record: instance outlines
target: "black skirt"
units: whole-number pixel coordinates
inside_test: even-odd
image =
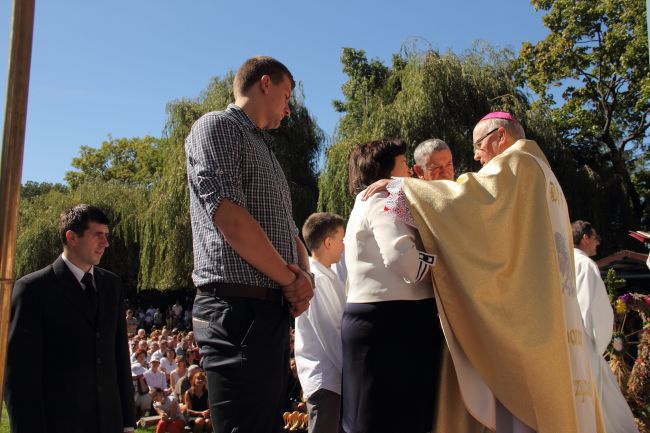
[[[415,301],[391,301],[371,303],[347,303],[345,309],[342,324],[343,356],[342,397],[342,417],[343,427],[347,433],[425,433],[431,431],[441,362],[441,355],[444,337],[441,332],[434,298]]]

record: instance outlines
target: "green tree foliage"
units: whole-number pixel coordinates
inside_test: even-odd
[[[27,181],[22,185],[21,192],[21,200],[25,200],[44,194],[48,193],[53,190],[60,192],[67,192],[67,187],[60,183],[38,182],[31,181]]]
[[[67,172],[65,176],[66,181],[70,187],[75,188],[87,181],[102,181],[115,180],[131,184],[141,185],[149,187],[158,180],[162,158],[161,148],[159,139],[149,136],[142,138],[127,138],[113,139],[110,135],[108,140],[103,142],[99,148],[95,148],[83,145],[80,150],[80,156],[73,159],[71,165],[78,170]]]
[[[643,198],[640,184],[635,185],[635,180],[647,179],[648,164],[637,162],[648,150],[648,134],[650,106],[650,78],[648,62],[646,8],[644,0],[531,0],[534,8],[548,12],[542,20],[551,33],[537,44],[523,43],[521,52],[522,77],[531,88],[541,96],[541,104],[553,106],[552,117],[559,131],[562,143],[571,150],[580,172],[593,178],[594,185],[589,192],[597,203],[580,207],[581,213],[571,217],[591,220],[598,225],[605,234],[612,233],[609,242],[624,238],[625,229],[636,227],[641,220],[650,198],[647,194]],[[556,101],[555,96],[561,93],[560,101]]]
[[[307,109],[304,104],[304,91],[300,83],[294,91],[290,106],[292,115],[284,121],[281,126],[275,133],[274,152],[284,171],[291,191],[293,214],[294,220],[299,228],[300,228],[309,215],[315,211],[318,199],[318,179],[316,163],[325,139],[325,135]]]
[[[408,143],[412,152],[419,142],[429,138],[441,138],[449,144],[452,150],[457,175],[466,171],[474,171],[481,167],[473,159],[471,136],[473,128],[479,119],[489,112],[499,110],[512,112],[524,125],[530,137],[539,141],[552,162],[560,171],[570,173],[567,168],[571,161],[560,147],[548,113],[543,107],[532,108],[518,86],[515,77],[516,66],[513,53],[507,50],[497,50],[480,42],[471,50],[460,56],[450,52],[441,55],[433,50],[406,50],[393,56],[390,68],[377,60],[368,61],[363,50],[345,48],[341,57],[343,69],[349,78],[343,87],[344,101],[334,101],[335,108],[344,113],[332,146],[326,150],[326,162],[320,178],[319,209],[337,212],[345,216],[349,214],[352,200],[347,191],[348,157],[355,144],[373,139],[388,138],[402,138]]]

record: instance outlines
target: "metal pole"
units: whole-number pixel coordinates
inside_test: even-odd
[[[14,0],[12,21],[6,106],[0,166],[0,378],[4,378],[5,372],[8,325],[10,317],[11,295],[13,284],[14,261],[22,169],[31,56],[34,20],[35,0]],[[4,380],[0,380],[0,396],[4,395]]]

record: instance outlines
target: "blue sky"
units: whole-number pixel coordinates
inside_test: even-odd
[[[306,104],[322,129],[331,137],[339,117],[332,107],[332,100],[342,98],[340,87],[347,79],[341,70],[340,57],[342,46],[365,50],[369,58],[378,58],[387,62],[410,37],[421,37],[441,51],[451,50],[460,53],[479,40],[518,51],[523,41],[536,42],[547,35],[539,14],[526,0],[457,0],[453,2],[404,0],[397,2],[362,0],[317,2],[289,0],[266,2],[139,0],[102,2],[67,0],[37,0],[23,173],[23,180],[61,182],[82,145],[97,146],[108,137],[160,136],[166,119],[165,106],[167,102],[184,97],[196,97],[212,77],[234,70],[247,58],[256,54],[272,55],[285,63],[304,87]],[[0,81],[3,85],[1,113],[4,120],[12,1],[0,1]]]

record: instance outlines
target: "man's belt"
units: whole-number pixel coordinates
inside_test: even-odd
[[[220,297],[236,297],[256,299],[278,304],[283,305],[285,301],[281,289],[274,289],[251,285],[234,283],[211,283],[197,287],[197,295]]]

